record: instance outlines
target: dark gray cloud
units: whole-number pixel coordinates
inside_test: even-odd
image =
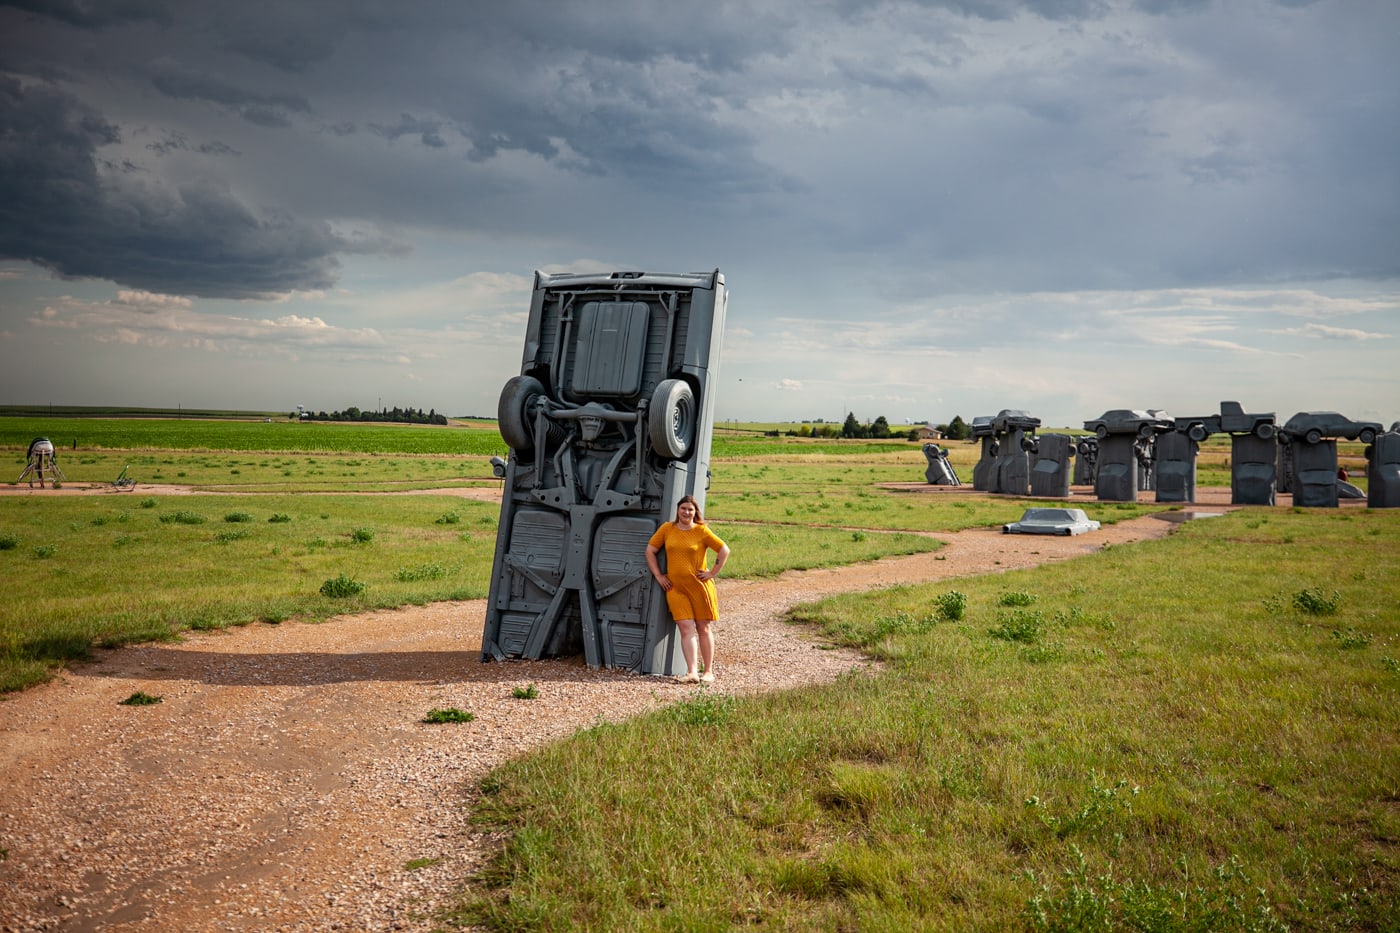
[[[207,102],[235,113],[252,123],[263,126],[284,126],[290,124],[290,114],[307,114],[310,110],[309,102],[298,96],[280,93],[263,93],[247,90],[236,85],[166,63],[161,63],[152,74],[151,83],[162,93],[173,98]]]
[[[174,20],[168,3],[163,0],[0,0],[0,7],[6,7],[59,21],[81,29],[98,30],[121,25],[146,22],[167,26]]]
[[[229,296],[326,287],[338,281],[344,258],[379,244],[437,233],[535,244],[540,263],[586,256],[656,258],[719,251],[770,276],[851,276],[967,290],[1157,287],[1315,277],[1400,275],[1396,220],[1399,76],[1390,41],[1400,16],[1386,1],[1210,4],[1184,0],[851,0],[699,6],[635,0],[469,4],[447,1],[88,3],[0,2],[0,69],[9,73],[6,156],[5,256],[31,259],[66,275],[104,277],[153,291]]]
[[[284,212],[255,212],[226,190],[211,182],[191,182],[168,191],[135,171],[100,174],[98,151],[122,141],[118,128],[74,98],[53,89],[23,86],[13,78],[0,77],[0,257],[32,261],[62,276],[99,278],[164,293],[217,297],[264,297],[293,290],[324,288],[334,283],[339,267],[338,254],[363,249],[331,231],[327,223],[302,221]]]
[[[392,142],[404,136],[417,136],[422,145],[433,148],[442,148],[447,145],[441,133],[446,121],[436,120],[421,120],[409,114],[401,114],[398,121],[392,125],[383,125],[370,122],[369,127],[372,132]]]

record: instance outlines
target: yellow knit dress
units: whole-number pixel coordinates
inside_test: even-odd
[[[690,530],[681,530],[672,522],[666,522],[659,527],[649,541],[650,546],[664,551],[666,558],[665,572],[672,584],[672,589],[666,593],[667,601],[673,620],[692,619],[702,621],[714,621],[718,619],[718,609],[716,588],[712,580],[701,580],[695,575],[709,568],[707,550],[719,552],[726,544],[705,525],[697,523]]]

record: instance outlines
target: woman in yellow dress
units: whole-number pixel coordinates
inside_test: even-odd
[[[714,642],[710,624],[718,620],[717,596],[714,581],[729,558],[730,549],[705,523],[695,499],[688,495],[678,501],[675,522],[664,522],[651,538],[646,549],[646,559],[652,573],[666,595],[669,609],[680,631],[687,672],[678,679],[686,683],[714,682]],[[659,567],[657,555],[664,548],[667,566],[664,574]],[[713,569],[707,567],[708,549],[717,552]],[[697,655],[704,668],[703,676],[697,668]]]

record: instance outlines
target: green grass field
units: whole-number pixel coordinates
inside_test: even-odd
[[[840,597],[800,609],[795,618],[886,660],[883,669],[826,686],[742,700],[704,692],[674,708],[620,725],[600,725],[500,769],[483,784],[479,819],[510,840],[479,882],[464,892],[456,919],[492,930],[598,930],[1231,931],[1400,929],[1400,582],[1400,514],[1279,511],[1187,523],[1174,537],[1029,571]]]
[[[617,725],[598,725],[495,771],[476,792],[475,819],[508,841],[443,926],[471,923],[488,930],[651,930],[1400,931],[1400,557],[1400,510],[1249,509],[1183,525],[1175,535],[1033,570],[843,596],[797,609],[792,620],[883,659],[879,669],[827,686],[741,699],[702,690],[673,708]],[[51,425],[0,417],[0,440],[17,474],[30,436],[55,438],[70,481],[108,482],[124,464],[141,483],[188,485],[207,493],[0,497],[0,564],[8,589],[0,611],[0,690],[24,689],[101,647],[178,636],[184,629],[324,620],[340,612],[486,595],[497,507],[448,494],[380,495],[393,488],[441,489],[486,483],[499,440],[492,429],[226,422],[200,425],[71,420],[90,438],[73,449]],[[814,442],[758,437],[717,440],[707,512],[736,550],[727,573],[755,576],[934,548],[925,532],[999,523],[1018,516],[1028,501],[917,496],[878,484],[919,484],[926,460],[909,442]],[[1228,485],[1228,441],[1203,448],[1199,484]],[[1090,504],[1099,521],[1128,519],[1158,506]],[[977,448],[953,446],[954,464],[969,479]]]
[[[317,422],[221,420],[161,418],[70,418],[0,417],[0,448],[16,448],[22,457],[33,437],[44,436],[52,439],[66,473],[67,457],[94,450],[225,451],[378,454],[396,453],[488,456],[507,453],[507,447],[493,428],[437,427],[410,425]]]

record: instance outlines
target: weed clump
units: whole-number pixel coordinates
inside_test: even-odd
[[[471,722],[475,718],[473,713],[453,707],[431,709],[421,722],[427,724],[442,724]]]
[[[1339,647],[1346,649],[1358,649],[1368,647],[1371,643],[1372,639],[1369,634],[1352,629],[1348,629],[1344,631],[1334,629],[1331,633],[1331,637],[1339,643]]]
[[[154,696],[141,691],[137,691],[124,700],[120,701],[119,705],[134,706],[143,706],[156,704],[163,701],[163,697],[159,696]]]
[[[163,524],[172,524],[197,525],[205,523],[206,519],[202,515],[186,510],[179,510],[179,511],[163,514],[159,517],[159,521]]]
[[[1003,640],[1028,644],[1033,644],[1039,641],[1045,629],[1044,617],[1041,611],[1020,609],[1001,615],[998,625],[989,631],[992,636]]]
[[[1004,592],[999,599],[999,605],[1009,607],[1023,607],[1032,605],[1037,599],[1037,595],[1024,591]]]
[[[225,515],[223,520],[227,523],[244,523],[253,521],[253,516],[245,512],[233,512]]]
[[[523,687],[518,686],[513,688],[512,695],[514,699],[535,699],[539,697],[539,692],[535,684],[532,683],[527,686]]]
[[[677,704],[670,708],[671,715],[682,725],[691,726],[722,726],[728,723],[733,714],[736,703],[735,698],[726,694],[714,694],[703,692],[694,698]]]
[[[1025,913],[1034,931],[1083,931],[1116,929],[1202,931],[1240,931],[1244,933],[1281,933],[1289,927],[1274,914],[1263,890],[1253,883],[1236,857],[1212,870],[1212,878],[1190,879],[1184,864],[1176,866],[1182,877],[1164,885],[1118,877],[1111,867],[1096,878],[1090,875],[1084,855],[1077,847],[1071,847],[1078,863],[1064,870],[1059,886],[1042,885],[1040,892],[1028,900]]]
[[[938,615],[946,621],[960,621],[965,617],[967,602],[967,598],[965,594],[955,589],[942,594],[935,600]]]
[[[336,577],[324,581],[319,590],[321,595],[331,598],[347,598],[361,595],[367,588],[366,584],[349,577],[342,573]]]
[[[1307,614],[1320,616],[1336,614],[1340,607],[1340,594],[1334,591],[1329,598],[1319,587],[1311,587],[1298,592],[1293,597],[1293,604],[1294,608]]]
[[[435,563],[421,565],[410,568],[402,568],[396,571],[394,575],[395,580],[399,582],[410,582],[440,579],[446,576],[448,571],[444,566]]]

